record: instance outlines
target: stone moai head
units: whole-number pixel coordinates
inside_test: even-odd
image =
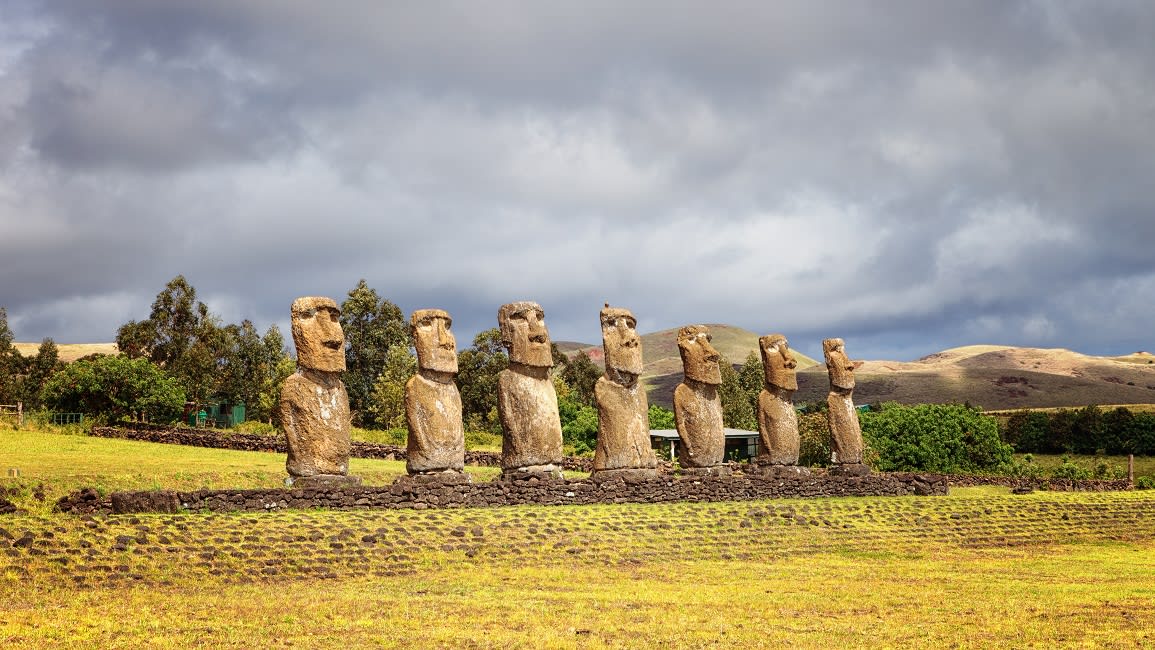
[[[721,356],[711,344],[712,338],[707,327],[701,325],[683,326],[678,332],[678,345],[683,364],[685,378],[711,385],[718,385],[722,383],[719,363]]]
[[[603,337],[603,347],[606,367],[620,373],[640,375],[643,369],[643,359],[640,338],[636,331],[636,319],[628,309],[611,307],[607,305],[600,311],[600,320]]]
[[[538,303],[528,301],[521,301],[502,305],[498,314],[499,327],[503,345],[508,349],[511,362],[536,367],[552,367],[553,363],[549,337],[544,321],[544,312]]]
[[[339,319],[340,311],[334,300],[326,297],[302,297],[293,301],[291,309],[291,330],[297,353],[298,367],[327,372],[340,372],[346,369],[343,331]]]
[[[455,374],[458,370],[455,335],[450,331],[452,320],[446,311],[438,309],[420,309],[413,312],[411,316],[411,330],[419,368],[431,371]]]
[[[853,365],[845,353],[843,340],[839,338],[823,339],[823,350],[831,386],[837,388],[845,390],[853,389],[855,385],[855,380],[853,372]]]
[[[796,362],[790,352],[786,337],[780,334],[773,334],[760,337],[759,344],[764,369],[765,381],[768,385],[791,391],[797,390]]]

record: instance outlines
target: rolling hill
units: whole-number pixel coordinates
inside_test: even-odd
[[[115,343],[98,343],[64,344],[57,343],[59,359],[65,362],[71,362],[90,354],[117,354],[118,350]],[[35,356],[38,352],[41,343],[14,342],[13,346],[23,357]]]

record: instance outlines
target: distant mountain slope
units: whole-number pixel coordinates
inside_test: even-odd
[[[893,400],[902,403],[927,403],[966,402],[987,409],[1006,409],[1034,407],[1080,406],[1090,404],[1142,404],[1155,402],[1155,356],[1142,352],[1122,357],[1096,357],[1062,349],[1023,348],[987,345],[977,345],[946,350],[912,362],[864,361],[857,364],[855,400],[858,404]],[[824,365],[816,365],[799,371],[799,389],[795,396],[795,403],[824,400],[829,387]],[[679,371],[651,378],[651,402],[668,405],[673,389],[681,380]]]
[[[119,351],[115,343],[58,344],[57,344],[59,359],[65,362],[71,362],[84,356],[98,353],[115,355]],[[41,343],[16,342],[12,344],[20,354],[25,357],[35,356],[38,352]]]

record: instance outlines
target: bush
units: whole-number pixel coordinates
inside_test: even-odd
[[[1092,471],[1076,462],[1066,455],[1061,458],[1061,464],[1051,471],[1051,477],[1058,479],[1081,480],[1088,480],[1092,478]]]
[[[993,418],[965,405],[927,405],[905,406],[894,403],[885,403],[876,410],[860,414],[864,440],[878,455],[876,468],[882,471],[930,471],[946,473],[970,473],[993,472],[1013,464],[1012,448],[1000,440],[997,423]]]
[[[1155,489],[1155,476],[1141,476],[1135,479],[1135,487],[1138,489]]]
[[[798,414],[798,418],[800,441],[800,455],[799,462],[800,466],[823,467],[830,465],[831,457],[830,437],[826,414],[817,410],[812,411],[808,410]]]

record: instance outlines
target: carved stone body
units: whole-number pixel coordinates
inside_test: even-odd
[[[358,482],[347,475],[351,441],[350,434],[351,428],[348,395],[339,374],[345,369],[344,337],[339,320],[339,310],[332,299],[320,297],[302,297],[294,301],[291,310],[292,333],[298,356],[298,371],[284,382],[278,408],[288,447],[286,466],[292,484],[301,479],[312,478],[351,482]]]
[[[464,433],[462,419],[462,403],[458,387],[451,381],[446,383],[429,379],[417,373],[405,385],[405,404],[409,433],[407,441],[407,470],[410,474],[453,470],[462,471],[464,466]]]
[[[647,394],[638,378],[643,368],[641,342],[636,330],[636,321],[629,310],[605,306],[600,315],[607,372],[595,384],[595,396],[598,412],[598,434],[593,465],[593,475],[621,470],[654,470],[649,472],[633,472],[637,475],[656,475],[657,459],[650,445]]]
[[[647,397],[644,387],[637,381],[629,388],[604,377],[600,377],[594,387],[598,410],[598,436],[593,465],[594,472],[605,470],[657,468],[657,459],[650,445]]]
[[[758,404],[758,419],[760,439],[758,462],[765,464],[780,465],[797,465],[799,461],[800,449],[797,414],[788,391],[771,387],[762,390],[759,395]]]
[[[342,382],[336,378],[336,373],[327,373],[303,369],[288,377],[283,384],[279,405],[281,422],[286,435],[288,453],[286,467],[288,474],[295,478],[323,475],[347,475],[351,443],[351,428],[348,395]]]
[[[437,309],[415,310],[411,317],[411,328],[418,360],[418,371],[405,385],[406,416],[409,432],[407,443],[407,472],[413,474],[464,470],[464,432],[462,420],[462,403],[459,391],[452,379],[458,370],[455,338],[450,330],[451,320],[448,313]]]
[[[675,423],[680,438],[679,449],[679,462],[684,468],[707,468],[719,465],[724,461],[725,441],[722,406],[715,386],[690,380],[682,383],[675,389],[674,398]]]
[[[758,462],[762,464],[781,465],[798,465],[800,444],[797,415],[792,403],[792,396],[797,388],[796,363],[789,351],[787,339],[779,333],[761,337],[759,343],[764,369],[764,389],[759,393],[758,408],[758,419],[760,438]]]
[[[853,372],[854,366],[845,353],[843,340],[835,338],[823,340],[824,355],[830,381],[830,391],[828,395],[828,421],[831,437],[832,456],[835,463],[841,465],[862,465],[864,447],[858,415],[853,403],[853,392],[855,381]]]
[[[548,371],[552,364],[552,353],[541,307],[533,302],[523,301],[503,305],[497,314],[503,343],[509,352],[510,366],[498,375],[498,404],[503,433],[502,465],[504,472],[531,471],[557,472],[563,457],[561,427],[556,393]]]
[[[506,471],[526,470],[531,471],[551,471],[560,467],[563,459],[562,434],[555,389],[546,369],[511,367],[498,375],[498,408],[503,431],[502,468]]]
[[[679,331],[678,344],[684,367],[684,380],[675,390],[674,399],[675,424],[680,438],[680,465],[690,468],[710,468],[721,464],[724,460],[725,442],[722,407],[716,387],[721,384],[720,355],[712,346],[709,331],[705,326],[685,326]]]

